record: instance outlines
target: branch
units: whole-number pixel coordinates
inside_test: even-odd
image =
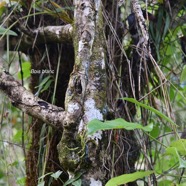
[[[71,24],[68,24],[64,26],[51,26],[41,27],[33,31],[36,34],[37,38],[37,43],[40,42],[48,43],[52,42],[56,43],[71,42],[72,42],[72,38],[73,28]]]
[[[20,30],[23,34],[22,36],[18,37],[11,37],[10,44],[10,49],[13,50],[17,50],[18,47],[21,52],[27,52],[28,49],[34,46],[35,43],[39,45],[41,44],[48,43],[72,43],[72,40],[73,28],[71,24],[66,24],[68,25],[60,26],[51,26],[41,27],[36,29],[32,31],[30,31],[25,28],[21,25],[19,25]]]
[[[64,109],[48,103],[45,101],[35,96],[30,92],[27,90],[17,81],[9,74],[0,70],[0,90],[2,90],[9,98],[14,106],[20,109],[24,112],[33,117],[39,119],[53,127],[57,128],[61,128],[62,126],[65,115],[65,113]]]
[[[135,14],[135,16],[137,20],[137,22],[136,22],[138,25],[138,32],[142,32],[138,34],[141,35],[139,43],[137,45],[138,47],[141,43],[144,49],[144,46],[147,50],[148,48],[149,37],[148,32],[146,26],[145,21],[142,10],[141,9],[140,5],[138,1],[139,0],[132,0],[131,2],[132,8]]]

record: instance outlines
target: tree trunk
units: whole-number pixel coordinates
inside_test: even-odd
[[[106,111],[106,81],[105,58],[103,44],[104,35],[101,2],[98,0],[94,2],[83,0],[84,1],[77,0],[75,3],[74,37],[75,60],[73,71],[70,78],[65,100],[65,109],[67,113],[64,123],[64,128],[62,138],[58,146],[60,162],[71,175],[74,175],[79,172],[84,173],[82,177],[82,185],[103,185],[105,177],[105,171],[103,171],[102,162],[104,154],[102,144],[103,135],[101,131],[92,136],[86,136],[86,126],[89,121],[96,118],[100,120],[104,120],[104,114]]]
[[[34,22],[34,18],[28,21],[28,29],[43,26],[43,27],[37,28],[31,33],[34,38],[28,37],[30,33],[24,34],[21,45],[25,47],[19,49],[29,54],[32,64],[32,69],[36,71],[49,70],[54,70],[54,74],[49,74],[55,79],[55,74],[57,74],[58,64],[60,64],[56,95],[54,103],[52,97],[55,89],[53,83],[48,90],[43,93],[38,94],[38,89],[36,89],[40,82],[41,74],[32,74],[31,83],[30,87],[33,93],[43,99],[38,101],[34,102],[36,96],[32,95],[30,98],[34,103],[31,109],[26,110],[27,113],[34,116],[31,127],[32,131],[32,142],[26,158],[26,171],[27,175],[26,186],[35,186],[39,183],[38,178],[45,175],[50,172],[63,171],[59,180],[53,180],[48,174],[44,179],[46,186],[50,183],[55,186],[62,185],[61,180],[65,181],[70,177],[74,177],[80,173],[83,186],[94,185],[104,185],[112,177],[126,173],[134,172],[135,168],[135,163],[138,157],[139,149],[133,131],[128,132],[123,130],[112,131],[108,132],[98,132],[91,136],[86,136],[87,123],[93,119],[106,120],[122,117],[131,122],[136,111],[134,105],[125,103],[117,98],[129,96],[130,97],[135,97],[135,92],[131,86],[132,82],[130,64],[128,59],[122,47],[122,38],[125,31],[124,26],[120,17],[120,8],[117,1],[85,0],[74,0],[74,20],[72,25],[65,25],[64,20],[56,21],[54,17],[50,16],[42,15],[39,21]],[[17,107],[25,110],[24,106],[28,103],[15,102]],[[8,91],[9,97],[14,101],[13,91]],[[47,110],[51,117],[41,116]],[[54,104],[59,107],[59,112],[55,110],[56,108],[48,103]],[[65,7],[65,1],[61,3],[56,1],[61,7]],[[49,25],[58,25],[58,27],[51,26],[45,27]],[[45,78],[48,74],[44,74],[42,78]],[[52,117],[53,112],[57,117]],[[33,110],[39,109],[39,113]],[[62,118],[60,122],[56,118]],[[135,185],[135,183],[131,183],[128,185]],[[44,106],[39,104],[44,102]],[[53,129],[49,126],[55,126]],[[17,100],[22,100],[21,97]]]

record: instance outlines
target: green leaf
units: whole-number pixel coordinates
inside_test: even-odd
[[[158,186],[169,186],[173,183],[172,182],[171,180],[163,180],[159,182],[158,181]]]
[[[14,31],[7,29],[3,27],[0,27],[0,35],[5,35],[3,34],[8,35],[17,36],[17,32],[16,34]]]
[[[182,152],[182,149],[180,147],[180,142],[178,142],[179,140],[175,142],[173,142],[173,146],[167,147],[165,152],[163,156],[159,161],[157,165],[155,167],[157,173],[160,173],[168,170],[174,166],[174,168],[176,164],[176,167],[181,168],[186,168],[186,162],[182,157],[181,158],[179,153],[180,149]],[[178,145],[178,148],[175,146]],[[176,147],[173,147],[174,146]],[[159,172],[160,171],[162,172]]]
[[[53,81],[52,79],[47,82],[46,83],[43,88],[42,87],[41,93],[48,89]]]
[[[63,171],[58,170],[60,171],[54,172],[56,173],[51,174],[51,178],[52,176],[56,181],[58,179],[62,172]]]
[[[163,155],[163,156],[158,159],[159,160],[155,162],[155,166],[154,169],[157,174],[162,174],[166,172],[176,165],[178,165],[178,158],[174,150],[173,152],[173,149],[171,150],[168,149],[167,153]],[[171,152],[169,155],[168,151],[172,151]]]
[[[73,186],[81,186],[82,184],[82,183],[81,179],[79,179],[72,183]]]
[[[178,154],[178,149],[175,147],[168,147],[166,150],[165,155],[168,154],[172,156],[172,159],[173,157],[175,161],[176,159],[179,163],[179,168],[186,168],[186,161],[181,158],[179,152]]]
[[[21,130],[17,130],[14,136],[13,137],[13,141],[16,142],[20,143],[22,139],[22,131]]]
[[[118,119],[102,122],[96,119],[93,120],[88,123],[88,135],[91,135],[96,132],[100,130],[104,130],[117,129],[124,129],[128,130],[141,129],[147,132],[149,132],[153,129],[153,125],[151,124],[146,126],[142,126],[141,124],[136,123],[128,122],[125,120],[121,118],[116,118]]]
[[[117,186],[131,182],[132,182],[138,179],[148,176],[154,172],[155,171],[139,171],[134,173],[128,174],[124,174],[120,176],[112,178],[112,179],[107,182],[106,186]]]
[[[186,65],[184,65],[181,75],[180,79],[181,83],[185,82],[186,80]]]
[[[155,138],[157,138],[158,137],[160,133],[160,129],[158,125],[154,125],[153,129],[150,133],[150,137]]]
[[[137,105],[147,109],[151,111],[159,116],[172,124],[172,125],[177,126],[175,122],[174,124],[174,121],[173,121],[168,117],[161,112],[155,109],[154,108],[142,103],[138,102],[136,99],[132,98],[122,98],[120,99],[125,100],[136,104]]]
[[[186,156],[186,139],[180,139],[176,141],[175,141],[170,144],[170,147],[175,147],[180,155],[182,155]]]
[[[31,67],[31,66],[30,62],[25,62],[23,63],[22,64],[23,78],[25,78],[25,79],[30,77],[31,73],[30,71]],[[18,73],[18,78],[21,79],[21,72]]]
[[[182,158],[179,156],[179,168],[186,168],[186,161]]]
[[[39,85],[40,86],[37,86],[34,88],[43,87],[43,85],[47,83],[47,82],[51,77],[52,76],[48,76],[44,78]]]
[[[25,185],[26,178],[24,177],[20,178],[19,177],[16,181],[17,184],[21,185]]]

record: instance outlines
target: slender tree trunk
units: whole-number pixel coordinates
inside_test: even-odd
[[[87,136],[85,135],[87,123],[93,119],[103,120],[106,109],[106,81],[105,58],[103,43],[104,36],[101,0],[96,0],[95,2],[84,0],[77,0],[73,2],[75,6],[74,35],[75,63],[70,79],[66,95],[65,104],[65,109],[67,113],[64,123],[64,127],[62,139],[58,146],[60,160],[65,169],[69,171],[70,174],[74,175],[78,172],[84,173],[82,177],[82,185],[103,185],[104,181],[105,173],[103,170],[103,156],[104,154],[101,142],[103,138],[102,132],[98,132],[93,136]]]

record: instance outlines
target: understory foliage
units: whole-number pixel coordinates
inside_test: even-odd
[[[186,95],[186,5],[183,0],[177,1],[170,0],[162,1],[121,1],[103,0],[101,4],[103,21],[104,35],[102,41],[104,48],[107,81],[105,83],[107,94],[105,117],[102,122],[96,118],[87,124],[87,131],[80,137],[81,144],[73,148],[73,151],[81,146],[83,150],[77,150],[83,160],[72,178],[70,177],[65,165],[61,165],[57,147],[63,135],[63,130],[57,130],[37,119],[27,115],[17,109],[8,100],[5,95],[1,93],[0,100],[1,105],[0,114],[0,186],[9,185],[43,186],[56,185],[83,185],[83,176],[89,169],[90,161],[86,137],[100,131],[105,135],[99,150],[104,153],[95,158],[101,159],[100,169],[104,174],[103,183],[107,186],[115,186],[124,184],[133,185],[176,185],[181,186],[186,184],[186,175],[185,171],[186,165],[186,122],[185,111]],[[73,74],[76,51],[71,39],[65,42],[51,41],[47,42],[47,37],[40,38],[34,30],[48,26],[64,26],[68,24],[74,25],[74,12],[75,8],[71,0],[67,1],[20,1],[14,0],[10,1],[0,1],[0,64],[24,86],[32,91],[34,95],[39,97],[48,102],[63,108],[65,107],[65,96],[71,74]],[[135,10],[134,2],[139,3],[144,21],[140,20]],[[77,83],[77,94],[82,91],[82,87]],[[96,100],[102,99],[101,95]],[[146,30],[146,37],[143,35]],[[147,37],[147,43],[144,42]]]

